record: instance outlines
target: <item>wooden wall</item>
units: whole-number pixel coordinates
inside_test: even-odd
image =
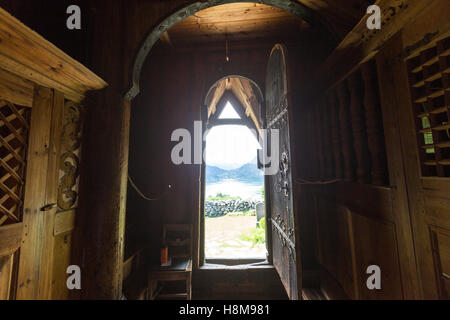
[[[448,30],[449,4],[435,0],[431,6],[387,44],[370,64],[375,78],[367,78],[363,68],[331,89],[312,105],[303,104],[300,96],[294,94],[296,127],[296,148],[303,151],[297,161],[300,174],[296,178],[302,233],[303,265],[307,268],[320,268],[324,287],[332,296],[352,298],[427,298],[448,297],[448,250],[449,246],[448,203],[448,178],[439,177],[423,178],[420,165],[420,150],[407,67],[402,55],[406,47],[416,44],[427,34]],[[116,1],[98,0],[80,3],[87,17],[81,32],[65,29],[65,1],[47,10],[37,11],[44,3],[22,6],[11,0],[6,3],[17,17],[93,70],[109,83],[109,87],[88,102],[91,117],[86,126],[82,176],[90,177],[81,186],[83,194],[81,230],[86,234],[75,237],[75,243],[81,251],[87,245],[86,280],[92,284],[82,296],[86,298],[119,298],[121,294],[123,247],[125,242],[125,259],[140,247],[151,246],[154,257],[157,253],[162,222],[192,222],[198,207],[199,168],[195,166],[174,167],[170,161],[170,134],[174,128],[192,128],[193,120],[199,119],[204,95],[209,86],[223,75],[237,73],[250,77],[263,87],[265,64],[271,47],[231,49],[231,67],[223,68],[223,51],[206,50],[205,56],[198,51],[152,52],[142,73],[142,92],[130,106],[124,103],[122,97],[128,88],[133,60],[146,34],[165,17],[182,5],[183,1],[152,1],[126,0]],[[317,64],[329,48],[310,48],[311,40],[295,52],[297,64],[292,68],[299,76],[297,84],[300,89]],[[127,207],[126,173],[128,168],[128,132],[127,119],[131,115],[130,174],[144,192],[159,197],[170,183],[172,190],[158,201],[146,202],[140,199],[133,190],[129,190]],[[370,263],[381,266],[383,291],[367,291],[365,269]],[[333,184],[312,184],[307,181],[338,180]],[[125,210],[128,216],[126,239],[122,238],[125,222]],[[75,262],[82,263],[81,252]],[[360,85],[373,80],[370,86]]]
[[[329,297],[359,299],[448,298],[448,205],[448,177],[421,177],[419,152],[424,139],[415,126],[414,99],[422,98],[411,94],[408,82],[408,56],[423,51],[423,38],[429,33],[436,37],[448,31],[448,14],[450,5],[435,1],[429,8],[385,45],[377,56],[357,69],[345,79],[327,90],[304,116],[307,136],[311,142],[302,144],[303,150],[312,157],[303,164],[304,171],[299,178],[298,201],[314,199],[311,205],[304,203],[300,213],[314,232],[304,233],[306,242],[315,245],[315,256],[308,256],[313,267],[316,263],[322,272],[322,287]],[[381,266],[381,290],[368,290],[366,286],[366,268],[373,264]],[[445,43],[441,40],[436,62],[446,69]]]
[[[226,75],[236,74],[246,76],[253,80],[264,90],[265,69],[273,43],[270,42],[259,46],[247,48],[245,46],[230,50],[230,62],[226,64],[223,50],[199,51],[155,50],[150,56],[143,70],[142,91],[133,104],[131,116],[130,174],[142,191],[153,197],[162,197],[156,201],[146,201],[139,197],[135,191],[129,188],[127,206],[127,222],[131,230],[137,230],[131,226],[136,224],[138,231],[129,231],[126,237],[127,241],[150,245],[151,261],[158,261],[162,226],[163,223],[198,223],[200,165],[173,165],[170,158],[171,150],[176,143],[170,141],[171,132],[178,128],[185,128],[193,133],[193,122],[201,120],[201,108],[208,89],[219,79]],[[305,77],[321,55],[311,58],[311,51],[307,52],[302,46],[290,46],[291,53],[298,56],[300,61],[309,61],[296,67],[297,72]],[[202,278],[194,276],[194,281]],[[173,187],[168,191],[168,184]],[[138,239],[132,235],[138,235]]]
[[[449,87],[448,74],[448,52],[450,47],[449,38],[450,25],[448,19],[450,12],[450,3],[438,2],[424,10],[414,23],[405,28],[397,38],[389,43],[383,53],[378,59],[380,67],[386,77],[384,88],[386,99],[392,99],[391,104],[395,101],[401,149],[404,156],[405,177],[408,189],[408,197],[414,235],[418,272],[421,283],[421,291],[424,298],[432,298],[449,299],[449,271],[448,260],[450,255],[449,248],[449,238],[450,196],[448,168],[445,161],[449,157],[446,143],[450,138],[448,131],[439,130],[440,125],[444,127],[448,124],[448,107],[450,102],[448,92],[440,94],[441,90]],[[422,121],[424,115],[431,120],[432,143],[435,147],[435,156],[439,162],[430,173],[424,165],[424,145],[431,142],[424,139]],[[423,78],[425,91],[417,90],[420,79],[413,77],[412,68],[417,61],[421,69],[420,73]],[[442,105],[447,107],[443,114],[436,113]],[[395,85],[386,85],[395,78]],[[392,59],[400,54],[403,59]],[[428,110],[429,114],[421,114]],[[421,111],[418,107],[427,109]],[[426,41],[431,37],[432,41]]]

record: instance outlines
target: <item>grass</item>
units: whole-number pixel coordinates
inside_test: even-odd
[[[232,196],[224,194],[223,194],[220,192],[215,195],[217,196],[208,196],[206,199],[206,201],[210,201],[225,200],[241,200],[241,197],[237,196]]]
[[[240,239],[244,241],[247,241],[252,242],[252,246],[254,246],[258,244],[264,244],[265,242],[265,220],[266,219],[262,218],[259,223],[258,227],[250,229],[249,233],[244,233],[240,235]]]
[[[256,216],[256,211],[254,210],[248,210],[244,212],[233,212],[227,213],[231,216]]]

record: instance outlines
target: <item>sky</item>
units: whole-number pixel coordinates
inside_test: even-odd
[[[238,168],[245,164],[255,160],[259,146],[258,142],[255,137],[246,126],[238,125],[226,125],[213,127],[209,132],[206,138],[206,164],[216,166],[226,170]],[[219,117],[221,119],[239,118],[239,116],[228,101],[228,103]]]

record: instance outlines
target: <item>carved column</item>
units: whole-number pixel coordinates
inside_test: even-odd
[[[387,182],[387,171],[385,159],[385,151],[383,139],[383,133],[380,110],[379,93],[375,66],[371,61],[362,65],[362,75],[364,83],[364,106],[368,145],[371,161],[371,183],[377,185],[385,185]]]
[[[347,180],[352,181],[354,178],[353,159],[352,138],[351,127],[349,117],[348,102],[349,104],[347,84],[345,80],[339,84],[337,94],[338,92],[339,110],[339,119],[341,127],[341,131],[342,153],[343,158],[344,178]]]
[[[314,108],[313,116],[314,120],[315,145],[317,164],[317,168],[318,168],[317,172],[318,174],[317,179],[322,180],[325,176],[325,170],[323,152],[323,147],[322,139],[320,111],[319,104],[316,104],[316,108]]]
[[[106,299],[111,300],[118,299],[122,296],[124,238],[128,161],[129,128],[130,104],[124,100],[112,91],[99,93],[94,102],[88,106],[87,129],[84,136],[83,161],[81,176],[81,191],[80,204],[82,217],[80,223],[77,243],[82,245],[78,252],[82,271],[82,280],[81,299]]]
[[[124,237],[128,163],[128,153],[130,118],[130,103],[124,100],[123,96],[128,84],[129,73],[123,72],[128,64],[124,56],[127,41],[124,17],[125,3],[121,2],[117,5],[111,5],[110,1],[101,0],[96,2],[98,11],[103,13],[93,21],[92,32],[92,42],[95,46],[90,58],[97,71],[108,82],[109,86],[86,99],[86,126],[84,133],[80,182],[80,213],[83,218],[78,221],[81,225],[77,243],[82,245],[77,251],[82,273],[82,287],[80,294],[82,299],[100,299],[109,300],[120,299],[122,295]],[[110,26],[106,33],[105,29],[106,25]]]
[[[318,169],[319,176],[317,177],[321,180],[324,179],[326,175],[325,166],[324,152],[322,134],[322,126],[320,105],[318,102],[314,111],[315,120],[316,146],[316,152],[318,163],[319,171]]]
[[[356,160],[356,167],[357,181],[361,183],[369,183],[369,159],[365,126],[365,122],[362,93],[363,95],[362,81],[359,70],[350,75],[348,79],[350,94],[350,104],[351,122]]]
[[[328,101],[330,116],[330,123],[332,144],[334,156],[335,168],[335,177],[339,179],[343,177],[342,161],[341,152],[341,146],[340,129],[338,113],[338,108],[336,102],[336,95],[334,91],[330,91],[328,95]]]
[[[326,97],[324,97],[321,102],[322,122],[322,126],[324,146],[324,151],[326,167],[326,176],[328,179],[333,178],[335,173],[334,166],[334,153],[332,145],[330,123],[329,106]]]

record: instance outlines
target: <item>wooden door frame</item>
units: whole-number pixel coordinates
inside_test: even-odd
[[[204,208],[205,200],[206,172],[206,165],[204,161],[202,161],[199,180],[200,180],[200,200],[199,214],[197,218],[194,217],[195,231],[194,233],[197,235],[197,240],[194,236],[194,250],[192,251],[198,253],[194,258],[194,269],[203,266],[206,260],[205,253],[205,223]],[[236,111],[241,117],[240,124],[257,131],[256,127],[250,118],[246,117],[245,113],[240,110],[245,110],[238,98],[232,92],[225,92],[222,96],[217,104],[219,107],[216,111],[216,116],[211,123],[208,123],[208,114],[207,112],[208,106],[204,103],[201,113],[203,136],[206,130],[218,125],[222,125],[222,123],[218,124],[214,124],[220,122],[218,118],[225,105],[228,100],[231,100],[232,104],[236,106]],[[252,80],[246,77],[232,75],[223,77],[214,83],[209,89],[204,99],[205,103],[207,98],[213,87],[220,81],[227,78],[236,77],[242,78],[248,80],[255,85],[262,98],[263,97],[262,92],[258,84]],[[229,258],[230,262],[234,265],[239,265],[238,261],[243,261],[243,264],[248,264],[248,259],[233,259]],[[272,262],[272,256],[271,247],[268,247],[268,249],[266,260],[270,265]],[[266,244],[271,238],[271,234],[268,223],[266,223]],[[202,150],[205,150],[206,146],[206,142],[202,141]],[[264,190],[266,190],[266,176],[264,176]],[[267,218],[267,210],[265,210],[266,221],[271,220]],[[267,209],[266,197],[266,191],[264,203]],[[265,116],[263,113],[263,121],[265,121]],[[266,108],[262,107],[263,111]]]

